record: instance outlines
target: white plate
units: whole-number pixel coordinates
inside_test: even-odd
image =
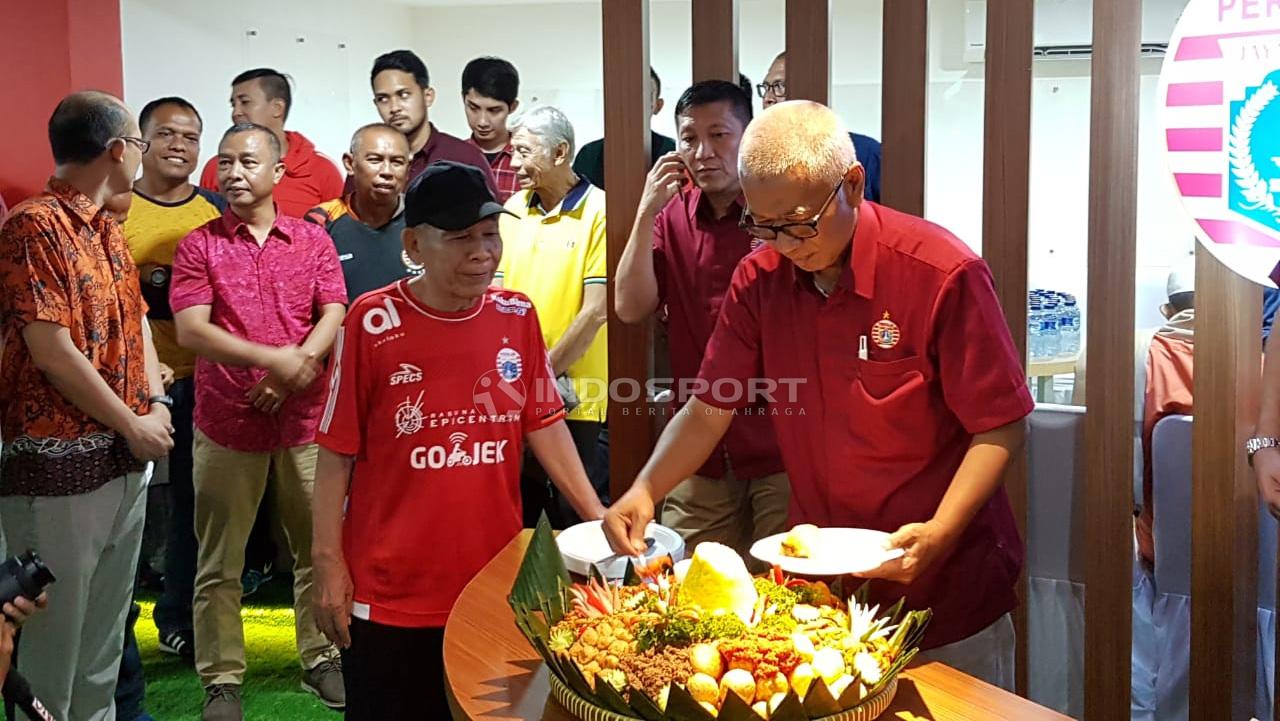
[[[600,520],[575,525],[559,533],[556,540],[568,571],[587,577],[593,563],[614,554],[604,534]],[[654,537],[655,542],[645,561],[669,553],[675,562],[682,560],[684,555],[684,541],[676,531],[651,522],[646,529],[645,537]],[[602,570],[607,579],[621,579],[625,573],[628,557],[621,557],[607,564]]]
[[[810,576],[832,576],[863,573],[876,568],[886,561],[901,557],[905,552],[901,549],[885,549],[890,534],[876,530],[849,528],[819,528],[810,558],[796,558],[782,555],[781,544],[787,533],[776,534],[755,542],[750,550],[752,556],[766,563],[775,564],[788,573]]]

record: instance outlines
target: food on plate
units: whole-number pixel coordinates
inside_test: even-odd
[[[795,713],[819,684],[845,710],[880,692],[915,654],[930,613],[901,611],[901,604],[884,614],[853,599],[841,600],[826,583],[788,578],[776,567],[763,577],[750,577],[741,558],[728,547],[706,542],[697,547],[683,582],[677,580],[669,563],[642,568],[629,587],[593,580],[563,590],[564,613],[549,616],[538,645],[566,686],[602,706],[632,705],[638,717],[652,718],[679,697],[678,716],[698,706],[717,718],[733,696],[762,719],[770,719],[784,703]]]
[[[682,604],[696,607],[707,613],[733,613],[745,622],[751,618],[758,596],[752,577],[746,568],[744,561],[733,549],[719,543],[703,542],[695,548],[691,564],[679,589],[679,599]]]
[[[812,558],[814,548],[818,543],[819,528],[811,524],[801,524],[792,528],[781,542],[781,555],[797,558]]]

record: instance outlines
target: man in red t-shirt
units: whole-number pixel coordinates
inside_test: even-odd
[[[285,126],[292,104],[290,81],[287,76],[272,68],[258,68],[243,72],[233,79],[230,102],[232,124],[249,122],[268,128],[277,137],[283,152],[284,175],[276,185],[273,197],[281,214],[299,219],[321,203],[340,197],[343,193],[343,180],[334,161],[317,150],[313,142],[298,132],[286,130]],[[200,186],[209,190],[219,192],[217,177],[218,159],[215,155],[206,164],[201,175]]]
[[[884,605],[905,597],[908,609],[932,608],[935,614],[922,643],[928,656],[1007,689],[1013,686],[1014,635],[1011,618],[1023,547],[1001,479],[1008,461],[1024,442],[1024,418],[1034,407],[986,264],[956,237],[940,227],[864,200],[865,173],[837,116],[822,105],[799,101],[769,107],[748,126],[739,149],[739,173],[746,201],[741,226],[767,245],[738,264],[697,376],[701,389],[666,429],[655,453],[605,519],[606,532],[616,551],[635,549],[659,499],[700,466],[728,430],[736,414],[764,400],[792,487],[791,522],[882,530],[905,555],[870,572],[872,601]]]
[[[598,519],[604,514],[574,448],[534,307],[522,293],[489,287],[503,250],[496,217],[505,210],[492,198],[483,169],[441,160],[421,174],[406,193],[404,244],[410,258],[433,270],[364,295],[351,308],[337,342],[329,399],[321,422],[314,511],[318,625],[343,651],[348,721],[447,716],[442,655],[443,626],[462,587],[521,529],[520,470],[523,438],[581,518]]]

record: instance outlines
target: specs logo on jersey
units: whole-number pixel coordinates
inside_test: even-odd
[[[438,445],[429,447],[423,446],[415,447],[410,454],[410,464],[412,468],[420,470],[429,469],[436,470],[461,466],[495,465],[505,463],[505,449],[509,441],[505,440],[476,441],[468,444],[469,437],[466,433],[454,432],[448,437],[449,447]]]
[[[377,336],[401,326],[401,322],[398,312],[390,297],[384,299],[382,306],[372,308],[365,313],[362,320],[363,329],[371,335]]]
[[[424,416],[421,409],[424,391],[419,393],[416,400],[411,400],[409,396],[398,406],[395,415],[395,423],[397,430],[397,438],[414,434],[421,430],[424,425]]]
[[[513,382],[519,379],[522,372],[522,358],[519,352],[512,348],[508,347],[503,347],[498,352],[496,356],[496,368],[501,378],[508,382]]]
[[[417,383],[423,380],[423,371],[419,368],[410,364],[404,363],[400,363],[400,369],[389,376],[389,385],[393,386]]]

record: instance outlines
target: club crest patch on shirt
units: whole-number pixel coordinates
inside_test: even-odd
[[[896,346],[900,340],[901,336],[900,330],[897,324],[890,319],[890,313],[885,311],[882,319],[876,322],[872,327],[872,338],[873,342],[878,348],[885,349],[890,349]]]
[[[496,367],[499,374],[502,378],[508,382],[514,382],[520,378],[522,371],[522,359],[520,353],[514,349],[509,347],[504,347],[498,351],[496,358]]]

